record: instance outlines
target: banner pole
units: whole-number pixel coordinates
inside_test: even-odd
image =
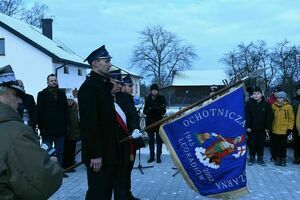
[[[201,99],[190,105],[181,110],[180,110],[173,114],[147,126],[143,131],[147,131],[152,129],[156,127],[161,125],[167,121],[168,121],[175,118],[179,115],[183,113],[204,102],[210,99],[218,96],[224,93],[231,88],[235,87],[243,83],[244,80],[245,82],[245,78],[234,83],[224,87],[218,90],[214,93]],[[132,138],[133,137],[129,136],[120,141],[120,143],[122,143]]]

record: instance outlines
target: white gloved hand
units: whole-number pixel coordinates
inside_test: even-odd
[[[210,134],[215,137],[218,137],[218,134],[214,133]]]
[[[142,135],[138,129],[136,129],[134,130],[133,131],[131,135],[132,137],[133,138],[135,139],[141,137]]]

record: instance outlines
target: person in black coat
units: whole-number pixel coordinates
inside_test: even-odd
[[[28,126],[31,126],[34,132],[36,132],[37,118],[37,109],[35,101],[33,96],[29,94],[25,93],[21,95],[20,96],[20,97],[22,101],[23,102],[19,104],[18,111],[22,119],[25,108],[26,109],[28,113],[29,117],[28,122]],[[24,86],[23,82],[21,80],[17,80],[19,86],[24,89],[25,92]]]
[[[64,141],[67,130],[69,120],[69,116],[67,99],[65,93],[58,88],[57,78],[54,74],[50,74],[47,78],[48,87],[38,93],[37,101],[38,121],[38,126],[40,130],[40,133],[42,137],[42,142],[50,146],[54,143],[56,151],[56,155],[59,163],[62,168],[63,162]]]
[[[253,99],[249,101],[246,105],[246,126],[247,130],[250,134],[250,147],[249,145],[250,153],[250,157],[248,165],[252,165],[255,161],[255,157],[257,153],[258,159],[258,164],[264,166],[266,165],[263,158],[265,140],[266,136],[266,132],[268,133],[271,129],[274,116],[271,106],[266,102],[262,96],[261,88],[255,87],[253,90]]]
[[[127,76],[123,78],[123,84],[124,92],[122,91],[118,92],[115,94],[116,98],[116,102],[121,108],[125,114],[126,116],[126,122],[129,133],[133,133],[134,130],[140,130],[140,121],[138,113],[134,104],[134,102],[132,94],[133,88],[133,84],[132,79],[129,77],[131,76]],[[132,194],[131,189],[131,174],[135,160],[136,154],[136,150],[145,147],[145,145],[141,137],[138,138],[134,139],[133,140],[134,145],[135,149],[134,154],[134,159],[129,163],[129,167],[127,171],[127,198],[131,200],[136,200],[139,198],[135,198]]]
[[[86,195],[86,200],[112,199],[112,191],[118,183],[117,181],[120,164],[120,149],[115,110],[114,105],[114,101],[111,92],[113,85],[107,76],[112,64],[110,62],[111,58],[104,45],[94,51],[86,58],[92,69],[90,75],[81,86],[78,93],[78,97],[80,120],[80,131],[82,143],[82,162],[86,165],[87,169],[88,189]]]
[[[157,121],[161,120],[166,112],[166,104],[165,97],[161,95],[158,94],[159,90],[158,85],[156,84],[152,84],[150,88],[151,92],[146,98],[145,104],[143,112],[146,116],[146,126],[152,124]],[[159,134],[159,125],[148,132],[149,139],[150,159],[149,157],[148,163],[152,162],[155,160],[154,147],[154,138],[156,134],[157,151],[156,152],[157,159],[157,163],[161,163],[162,144],[162,140]]]

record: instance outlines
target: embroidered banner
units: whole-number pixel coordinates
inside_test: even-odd
[[[247,192],[245,167],[246,157],[245,125],[244,100],[244,92],[242,85],[236,88],[232,88],[231,91],[199,108],[160,127],[160,134],[168,148],[175,164],[179,169],[188,184],[196,191],[205,196],[222,197],[231,197]]]

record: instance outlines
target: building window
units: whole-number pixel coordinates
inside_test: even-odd
[[[69,74],[69,67],[64,67],[64,74]]]
[[[78,69],[78,76],[82,76],[82,69]]]
[[[0,56],[3,55],[5,55],[5,39],[4,38],[0,38]]]

